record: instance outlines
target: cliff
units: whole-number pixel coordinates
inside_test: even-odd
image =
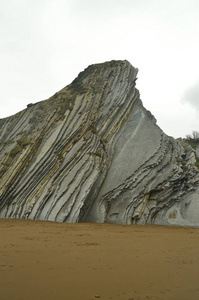
[[[193,149],[181,139],[177,140],[168,136],[156,125],[156,121],[152,114],[144,108],[135,85],[138,70],[133,67],[126,61],[113,61],[102,64],[92,65],[79,74],[74,81],[49,99],[33,104],[29,104],[27,108],[13,116],[0,120],[0,218],[23,218],[58,221],[63,222],[79,222],[84,221],[129,224],[169,224],[199,226],[199,172],[195,165],[195,155]]]

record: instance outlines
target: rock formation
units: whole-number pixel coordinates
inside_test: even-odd
[[[58,221],[63,222],[103,222],[127,224],[169,224],[199,226],[199,173],[195,165],[195,154],[193,149],[181,139],[177,140],[164,134],[162,130],[156,125],[156,121],[152,114],[144,108],[139,97],[139,91],[134,87],[138,70],[133,67],[126,61],[112,61],[102,64],[92,65],[82,72],[78,76],[71,84],[47,100],[27,105],[26,109],[13,116],[0,120],[0,218],[23,218]]]

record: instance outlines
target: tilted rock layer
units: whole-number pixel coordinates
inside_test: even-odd
[[[152,114],[143,107],[138,90],[134,87],[138,70],[133,67],[126,61],[112,61],[102,64],[92,65],[82,72],[78,76],[73,82],[49,99],[35,104],[29,104],[27,108],[13,116],[0,120],[0,218],[23,218],[58,221],[63,222],[103,222],[127,224],[169,224],[199,226],[199,174],[195,164],[195,155],[191,147],[181,140],[177,140],[164,134],[162,130],[156,125],[156,121]]]

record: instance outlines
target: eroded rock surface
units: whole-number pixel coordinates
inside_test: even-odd
[[[38,219],[65,222],[78,222],[82,221],[119,223],[124,224],[169,224],[199,226],[199,175],[198,170],[195,166],[195,154],[192,148],[182,140],[177,140],[164,134],[162,130],[156,125],[156,121],[152,114],[143,107],[138,90],[134,87],[138,70],[133,67],[126,61],[112,61],[102,64],[92,65],[82,72],[78,76],[73,82],[49,99],[30,105],[24,110],[11,117],[0,120],[0,217]]]

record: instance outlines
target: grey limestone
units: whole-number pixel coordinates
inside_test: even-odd
[[[185,141],[168,136],[157,126],[155,118],[150,111],[144,108],[138,91],[135,86],[138,70],[130,65],[128,61],[113,61],[102,64],[92,65],[79,74],[74,81],[50,98],[30,105],[25,109],[13,116],[0,120],[0,217],[11,218],[24,218],[55,221],[60,222],[102,222],[125,224],[153,224],[195,226],[199,226],[199,172],[195,165],[198,150],[194,151]]]

